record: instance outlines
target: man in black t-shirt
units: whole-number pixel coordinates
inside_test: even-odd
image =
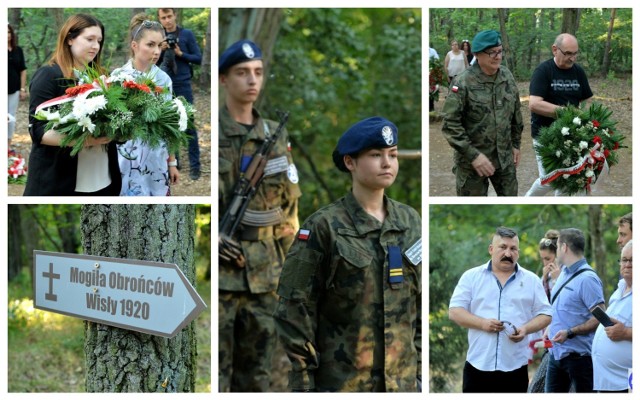
[[[530,82],[530,97],[529,108],[531,112],[531,131],[535,148],[540,128],[551,125],[556,117],[556,110],[569,104],[576,106],[593,96],[586,74],[581,66],[575,63],[579,50],[577,38],[570,34],[564,33],[557,36],[552,46],[553,58],[541,63],[535,70]],[[553,189],[550,185],[542,185],[539,177],[532,185],[525,196],[543,196]],[[540,176],[546,175],[540,157],[536,156]],[[562,194],[556,191],[556,195]]]

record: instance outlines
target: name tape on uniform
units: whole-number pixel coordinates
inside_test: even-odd
[[[287,172],[289,168],[288,160],[286,156],[282,156],[270,160],[266,163],[264,171],[264,176],[268,176],[283,172]]]
[[[422,240],[420,237],[405,253],[406,258],[416,267],[422,260]]]

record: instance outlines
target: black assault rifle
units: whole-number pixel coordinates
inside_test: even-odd
[[[233,261],[240,267],[245,267],[245,260],[242,254],[240,245],[233,237],[247,210],[248,205],[257,192],[264,178],[264,172],[268,159],[269,154],[276,143],[289,117],[289,112],[277,112],[280,122],[275,132],[271,135],[267,135],[265,140],[253,155],[251,160],[245,171],[240,173],[240,178],[236,183],[233,192],[233,196],[219,224],[219,257],[223,260],[228,262]]]

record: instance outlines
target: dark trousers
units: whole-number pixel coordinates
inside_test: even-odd
[[[549,356],[549,364],[546,377],[545,390],[546,393],[567,393],[572,384],[573,384],[577,393],[586,393],[593,392],[593,368],[591,356],[587,355],[583,356],[576,353],[571,353],[560,360],[556,360],[551,353]]]
[[[198,141],[198,132],[194,129],[189,129],[187,132],[189,136],[188,146],[188,150],[190,169],[200,171],[201,166],[200,163],[200,151]],[[183,83],[173,83],[173,88],[175,96],[183,96],[189,103],[193,105],[193,95],[190,81]]]
[[[463,393],[526,393],[528,386],[528,370],[526,364],[516,370],[510,371],[481,371],[472,366],[469,362],[465,362],[463,373]]]

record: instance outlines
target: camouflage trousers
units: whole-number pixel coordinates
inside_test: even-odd
[[[516,176],[515,164],[503,169],[497,168],[491,177],[480,177],[475,170],[470,164],[459,164],[454,166],[452,171],[456,176],[456,192],[457,196],[488,196],[489,180],[494,188],[498,196],[517,196],[518,190],[518,184]]]
[[[255,294],[248,292],[220,291],[219,292],[219,308],[218,312],[219,326],[219,392],[265,392],[269,391],[271,377],[271,360],[276,344],[276,337],[275,326],[272,314],[275,308],[277,296],[273,293]]]

